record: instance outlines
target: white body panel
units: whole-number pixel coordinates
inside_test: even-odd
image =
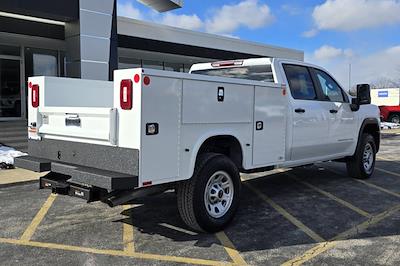
[[[279,86],[274,87],[256,86],[255,91],[254,118],[255,124],[258,122],[262,122],[263,126],[263,130],[254,130],[253,143],[253,166],[263,167],[267,164],[277,164],[283,162],[285,159],[285,152],[286,138],[285,134],[286,126],[286,111],[288,107],[288,97],[284,95],[281,87]]]
[[[37,123],[37,133],[29,133],[32,139],[50,138],[78,142],[94,143],[139,150],[139,188],[150,183],[154,185],[188,179],[192,176],[200,147],[207,139],[217,136],[231,136],[239,142],[242,153],[242,169],[251,170],[271,166],[291,167],[321,161],[341,158],[352,155],[355,150],[361,125],[366,118],[380,119],[378,107],[371,105],[362,106],[358,112],[350,111],[350,104],[324,101],[295,100],[292,96],[281,63],[289,63],[315,67],[314,66],[296,61],[265,59],[244,60],[243,65],[251,65],[270,64],[275,83],[172,72],[139,68],[114,71],[114,87],[108,81],[101,84],[91,81],[37,77],[28,80],[40,86],[40,108],[29,107],[29,123]],[[132,80],[132,110],[122,110],[120,102],[120,83],[124,79]],[[65,126],[69,116],[80,118],[80,126]],[[147,124],[158,124],[158,134],[146,134]],[[194,65],[193,69],[210,69],[210,64]],[[104,93],[112,99],[110,106],[102,94],[97,97],[96,93]],[[295,113],[296,108],[307,108],[307,113]],[[80,96],[77,106],[72,106],[77,92]],[[333,108],[339,111],[335,115],[328,111]],[[71,86],[75,86],[71,93],[65,92]],[[48,106],[44,99],[52,102],[54,106]],[[262,122],[262,129],[257,128],[257,122]],[[59,95],[66,100],[55,99]],[[149,79],[149,84],[145,84],[144,79]],[[135,81],[135,75],[141,78]],[[219,91],[223,87],[223,95]],[[217,96],[224,96],[222,100]]]
[[[39,85],[39,107],[33,109],[29,101],[28,120],[28,125],[36,124],[36,134],[29,131],[29,138],[34,139],[39,139],[42,137],[57,139],[61,139],[65,137],[76,142],[95,143],[106,145],[112,145],[115,137],[116,123],[116,114],[113,108],[113,83],[111,82],[49,77],[35,77],[29,79],[29,84]],[[80,120],[80,126],[66,126],[66,118],[76,118]],[[28,95],[31,100],[33,90],[29,89]]]

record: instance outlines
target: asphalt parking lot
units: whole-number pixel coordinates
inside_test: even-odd
[[[154,197],[145,198],[122,207],[111,208],[101,203],[88,204],[80,199],[52,195],[46,190],[37,190],[37,183],[30,183],[0,187],[0,265],[192,265],[230,265],[234,264],[265,265],[347,265],[400,265],[400,172],[400,135],[386,135],[382,142],[374,176],[366,181],[350,179],[346,176],[344,165],[339,163],[326,163],[286,171],[278,170],[266,173],[242,176],[244,184],[241,206],[233,223],[223,232],[216,234],[200,234],[190,231],[180,219],[176,205],[175,193],[170,192]]]

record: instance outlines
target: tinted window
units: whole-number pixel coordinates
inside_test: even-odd
[[[260,81],[265,82],[274,82],[274,77],[272,72],[271,65],[257,65],[253,66],[247,66],[227,68],[219,68],[202,70],[192,71],[192,74],[198,74],[214,76],[223,77],[236,78],[252,80]]]
[[[316,69],[315,72],[318,80],[321,86],[322,92],[324,97],[328,100],[334,102],[344,102],[344,99],[342,91],[338,84],[328,75],[324,72],[320,70]]]
[[[20,56],[20,49],[19,47],[15,47],[11,46],[0,45],[0,54],[5,55],[16,56]]]
[[[294,99],[313,100],[317,98],[316,92],[314,87],[310,73],[307,67],[300,66],[294,65],[284,65],[284,68],[287,79],[288,80],[291,93]]]

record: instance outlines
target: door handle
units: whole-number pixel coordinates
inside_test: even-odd
[[[334,114],[339,112],[337,111],[339,110],[332,109],[331,108],[330,113]]]
[[[294,110],[296,111],[294,112],[299,113],[305,113],[305,109],[299,108],[298,108]]]

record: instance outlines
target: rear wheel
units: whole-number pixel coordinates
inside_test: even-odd
[[[206,153],[199,156],[194,174],[191,179],[182,182],[178,185],[177,190],[178,209],[183,220],[188,226],[197,231],[217,232],[223,229],[233,218],[239,204],[241,185],[239,172],[235,164],[229,158],[224,155],[212,153]]]
[[[376,153],[376,146],[375,141],[372,135],[364,133],[361,138],[357,147],[355,155],[346,162],[347,167],[348,175],[354,178],[363,179],[367,179],[373,174],[375,165]]]
[[[391,114],[388,119],[389,121],[390,122],[400,124],[400,113],[393,113],[395,114]]]

